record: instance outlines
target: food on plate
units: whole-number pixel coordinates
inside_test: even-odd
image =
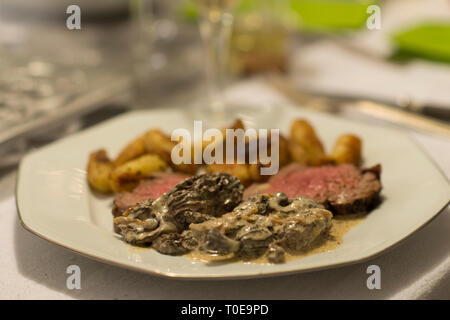
[[[220,131],[222,135],[222,139],[220,140],[215,141],[215,139],[207,140],[202,140],[202,151],[203,151],[209,146],[217,145],[222,144],[222,153],[224,156],[223,160],[225,160],[226,151],[227,147],[226,136],[226,130],[229,129],[237,130],[238,129],[245,129],[245,127],[242,121],[243,120],[237,119],[231,126],[224,128],[223,127]],[[237,138],[233,139],[234,145],[234,150],[236,150],[236,148]]]
[[[258,162],[258,164],[252,164],[248,165],[248,168],[250,176],[252,182],[263,182],[268,180],[270,176],[268,175],[262,175],[261,172],[261,167],[266,166]],[[246,185],[244,186],[249,186],[247,185]]]
[[[122,216],[114,218],[115,230],[122,235],[124,241],[134,244],[150,246],[162,254],[179,255],[194,252],[202,256],[202,259],[212,261],[234,259],[251,260],[267,254],[267,261],[274,263],[285,262],[285,252],[297,253],[305,251],[324,240],[332,224],[332,214],[316,201],[306,198],[289,199],[284,193],[273,195],[257,195],[241,203],[243,188],[238,179],[226,174],[206,174],[187,179],[156,200],[147,200],[129,209]]]
[[[256,152],[257,152],[256,163],[250,161],[249,149],[250,138],[246,139],[245,153],[245,163],[223,164],[210,164],[206,165],[205,170],[210,173],[219,172],[223,172],[228,173],[237,177],[240,179],[242,184],[247,187],[253,182],[260,182],[267,181],[270,176],[268,175],[262,175],[260,168],[270,166],[270,163],[263,164],[259,156],[259,146],[261,145],[259,142],[260,136],[255,138],[258,142],[254,143],[257,147]],[[282,167],[290,162],[290,156],[288,146],[288,141],[281,133],[279,136],[278,144],[274,150],[278,150],[278,158],[279,166]],[[267,153],[268,157],[271,157],[272,143],[270,134],[269,132],[267,139]],[[237,160],[237,152],[235,152],[234,159]],[[233,149],[236,151],[236,148]]]
[[[281,168],[291,162],[291,156],[289,148],[289,141],[286,137],[281,134],[279,136],[279,144],[278,148],[279,152],[279,162]]]
[[[295,162],[307,165],[315,166],[327,163],[329,160],[325,153],[323,146],[316,134],[312,126],[304,119],[297,119],[292,123],[290,131],[290,155]]]
[[[155,199],[172,189],[176,185],[189,177],[188,175],[176,173],[158,172],[154,172],[148,177],[140,181],[136,188],[131,192],[128,191],[119,193],[115,196],[113,203],[113,209],[112,211],[114,216],[119,216],[128,209],[147,199]]]
[[[151,154],[156,154],[162,158],[166,162],[176,171],[188,174],[195,174],[195,173],[199,167],[191,162],[193,164],[175,164],[172,162],[171,155],[172,149],[175,147],[177,143],[171,140],[170,136],[167,135],[160,130],[149,130],[143,137],[143,141],[147,152]]]
[[[279,139],[272,140],[273,131],[264,139],[264,133],[241,136],[245,152],[238,155],[238,137],[232,139],[234,153],[231,158],[235,163],[226,163],[227,141],[224,137],[227,129],[246,130],[241,120],[237,120],[229,127],[218,130],[223,134],[220,141],[215,141],[220,135],[216,136],[210,141],[200,140],[201,145],[190,144],[192,159],[195,147],[212,152],[223,151],[225,163],[211,163],[204,159],[202,164],[177,164],[172,161],[172,150],[177,144],[165,133],[157,129],[149,130],[131,141],[112,162],[104,149],[90,154],[87,173],[89,185],[98,192],[117,192],[113,202],[114,228],[124,241],[133,245],[150,247],[163,254],[174,255],[184,255],[207,262],[250,261],[274,263],[281,263],[292,257],[332,250],[342,242],[342,236],[380,202],[381,182],[381,164],[368,168],[359,168],[362,158],[362,140],[353,134],[344,134],[338,137],[330,154],[326,153],[322,143],[311,124],[303,119],[295,119],[292,123],[289,136],[279,135]],[[271,168],[277,158],[272,156],[273,149],[278,151],[279,171],[273,175],[264,175],[262,169]],[[250,146],[256,147],[256,154],[250,155]],[[267,146],[268,158],[264,158],[263,146]],[[277,140],[278,146],[272,145]]]
[[[258,136],[256,145],[258,146],[257,155],[258,164],[261,165],[262,160],[259,153],[259,146],[267,144],[267,156],[270,157],[273,155],[271,153],[272,149],[278,151],[278,156],[279,166],[282,167],[291,162],[291,157],[289,149],[289,141],[281,132],[278,136],[278,140],[276,144],[272,146],[273,141],[272,140],[271,132],[269,131],[266,139],[267,141],[260,142],[262,138]],[[248,148],[249,140],[246,146],[246,162],[249,162],[250,157],[249,152],[249,146]],[[263,165],[269,165],[268,163]]]
[[[218,174],[207,174],[191,177],[176,185],[173,189],[154,200],[147,200],[125,211],[122,216],[114,218],[115,229],[121,234],[126,242],[137,244],[146,244],[150,243],[162,234],[181,232],[187,229],[190,224],[203,222],[222,215],[232,210],[242,201],[243,187],[238,178],[224,173]]]
[[[336,141],[330,156],[331,160],[336,164],[340,164],[347,163],[357,165],[361,162],[361,155],[362,143],[361,139],[354,135],[344,134],[339,137]]]
[[[167,207],[173,219],[176,223],[179,229],[184,229],[191,223],[198,223],[223,214],[230,211],[242,201],[244,188],[238,178],[225,173],[219,173],[217,174],[205,174],[189,178],[178,184],[170,191],[167,194]]]
[[[87,178],[89,183],[92,188],[98,191],[105,193],[111,192],[112,190],[110,175],[114,167],[114,165],[108,156],[106,151],[103,149],[90,153],[87,169]]]
[[[239,178],[240,182],[245,186],[248,186],[253,182],[250,170],[250,165],[246,164],[211,164],[206,166],[206,172],[211,173],[221,173],[219,172],[227,173],[236,177]]]
[[[167,168],[167,164],[158,155],[146,154],[116,167],[110,172],[111,188],[116,192],[133,190],[141,180],[148,177],[153,173],[157,171],[163,171]]]
[[[327,236],[332,224],[332,213],[325,209],[324,206],[311,199],[301,197],[294,199],[290,199],[283,193],[272,195],[258,195],[245,200],[230,213],[226,214],[219,218],[209,220],[199,224],[193,224],[189,227],[198,243],[196,250],[204,260],[215,261],[225,259],[236,258],[244,260],[252,260],[265,255],[268,261],[272,263],[280,263],[285,261],[285,252],[296,253],[301,253],[320,243]]]
[[[258,148],[256,163],[250,162],[249,147],[251,141],[256,139],[259,149],[261,136],[252,137],[245,136],[245,163],[225,164],[216,163],[212,164],[194,164],[194,143],[191,143],[191,163],[183,163],[177,164],[172,161],[171,153],[177,142],[171,140],[170,136],[158,129],[151,129],[136,138],[124,147],[112,163],[106,155],[100,156],[100,160],[94,162],[95,158],[90,158],[88,177],[89,184],[95,190],[106,193],[111,192],[131,191],[141,179],[145,179],[149,173],[148,169],[143,175],[134,169],[140,166],[147,169],[155,163],[155,158],[150,156],[157,156],[170,167],[172,171],[190,175],[194,175],[201,170],[208,172],[224,172],[237,176],[246,187],[253,183],[267,181],[270,176],[261,174],[261,168],[271,166],[270,162],[266,163],[262,160]],[[286,137],[280,133],[277,146],[272,146],[272,140],[269,132],[267,139],[267,145],[268,157],[271,157],[271,149],[278,150],[278,163],[281,168],[293,162],[309,166],[318,166],[328,164],[336,164],[349,163],[358,165],[361,160],[361,150],[362,142],[357,136],[348,134],[343,135],[338,138],[331,154],[327,155],[319,138],[311,124],[304,119],[295,119],[292,123],[290,129],[290,136]],[[215,141],[202,140],[202,150],[212,145],[222,144],[223,152],[225,161],[227,146],[225,141]],[[227,129],[237,129],[246,130],[243,122],[239,119],[232,124],[220,130],[224,139]],[[237,160],[237,137],[233,138],[235,154],[231,157]],[[132,177],[128,179],[128,170],[132,171]],[[158,171],[166,169],[162,165]],[[152,160],[147,165],[146,160]]]
[[[267,183],[259,184],[255,184],[246,189],[244,198],[248,198],[256,194],[266,193],[271,194],[279,192],[284,192],[291,198],[295,198],[301,196],[308,197],[317,201],[336,214],[343,214],[367,212],[375,206],[380,200],[379,195],[382,187],[380,182],[381,166],[379,165],[366,169],[360,169],[353,165],[348,164],[344,164],[337,166],[328,165],[319,167],[309,167],[298,164],[292,164],[282,169],[278,174],[271,177]]]
[[[144,142],[144,138],[145,137],[141,136],[131,142],[122,150],[114,161],[114,165],[117,166],[121,165],[127,162],[147,153],[146,148]]]

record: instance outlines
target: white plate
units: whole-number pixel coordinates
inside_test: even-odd
[[[276,265],[244,263],[210,265],[183,257],[174,257],[160,254],[153,250],[135,248],[122,242],[113,232],[111,211],[112,197],[100,196],[92,193],[87,184],[85,170],[89,152],[99,148],[106,148],[114,157],[127,142],[149,128],[158,127],[168,132],[176,128],[192,128],[191,118],[176,110],[154,110],[129,113],[72,136],[68,137],[25,156],[20,165],[17,188],[17,204],[22,223],[26,229],[47,240],[94,259],[132,269],[159,275],[180,278],[229,278],[263,276],[328,268],[362,261],[380,253],[395,245],[422,227],[440,212],[449,202],[450,186],[436,167],[409,137],[398,131],[350,121],[322,114],[310,112],[292,107],[277,109],[276,123],[260,124],[260,127],[278,128],[285,132],[294,117],[305,117],[311,122],[329,150],[337,135],[349,132],[358,134],[364,141],[363,153],[367,167],[381,162],[383,168],[382,177],[384,201],[378,208],[370,213],[364,221],[345,235],[343,244],[335,250]]]

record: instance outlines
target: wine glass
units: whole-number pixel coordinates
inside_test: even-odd
[[[236,103],[232,104],[226,101],[224,94],[224,90],[226,82],[225,74],[228,58],[233,21],[233,10],[240,0],[194,0],[199,6],[201,14],[200,24],[199,22],[201,36],[204,47],[205,57],[206,84],[207,92],[206,98],[194,105],[194,108],[189,110],[193,118],[197,120],[202,120],[206,127],[214,127],[218,128],[228,125],[238,118],[242,120],[246,125],[254,127],[254,126],[268,121],[274,114],[274,109],[272,105],[251,105],[243,103]]]
[[[229,44],[231,35],[233,20],[233,16],[232,12],[237,0],[195,0],[200,9],[201,17],[199,24],[200,32],[204,48],[205,57],[206,85],[207,93],[205,99],[197,104],[194,108],[194,117],[202,120],[210,125],[219,125],[228,120],[226,103],[224,99],[223,92],[225,84],[225,71],[229,50]]]

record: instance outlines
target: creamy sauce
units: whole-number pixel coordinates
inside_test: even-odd
[[[335,250],[338,246],[342,244],[344,235],[354,227],[363,221],[366,215],[364,214],[353,214],[346,216],[338,216],[333,219],[333,223],[330,232],[329,236],[319,245],[306,252],[299,254],[286,254],[286,262],[306,257],[312,255],[325,252],[329,252]],[[268,263],[265,260],[264,263]]]
[[[349,230],[363,221],[366,215],[364,214],[351,214],[353,215],[340,216],[336,216],[333,220],[332,226],[328,237],[324,239],[316,246],[307,251],[298,254],[286,253],[285,258],[286,262],[302,258],[319,253],[334,251],[343,241],[343,237]],[[204,254],[196,250],[184,255],[193,260],[212,263],[231,263],[235,262],[246,263],[254,263],[265,264],[269,263],[264,256],[251,261],[243,261],[238,259],[221,256],[212,257],[211,255]]]
[[[286,262],[299,259],[316,254],[335,250],[341,243],[342,245],[344,235],[354,227],[363,221],[366,215],[367,214],[351,214],[353,215],[339,216],[335,216],[333,219],[332,226],[328,237],[322,241],[316,246],[305,252],[294,254],[286,252],[285,259]],[[198,261],[217,264],[218,263],[250,263],[267,264],[269,263],[264,256],[251,261],[244,261],[228,256],[212,256],[201,252],[197,250],[194,250],[184,255],[184,256],[193,260]],[[138,253],[142,250],[152,249],[149,247],[129,245],[131,253]]]

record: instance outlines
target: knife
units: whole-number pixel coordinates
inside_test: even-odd
[[[308,90],[308,93],[315,96],[319,96],[333,100],[338,100],[343,102],[366,101],[371,101],[375,103],[384,105],[392,107],[401,110],[422,115],[428,117],[434,118],[440,121],[450,122],[450,107],[448,108],[434,104],[418,104],[414,102],[411,98],[406,96],[402,97],[399,97],[398,102],[394,102],[390,101],[373,98],[365,96],[356,96],[340,94],[333,94],[317,91],[312,91]]]
[[[274,88],[295,103],[307,108],[330,113],[340,113],[344,109],[351,108],[360,113],[405,127],[413,129],[445,136],[450,138],[450,123],[427,117],[432,114],[440,119],[448,118],[450,112],[444,108],[432,106],[410,107],[402,107],[398,105],[361,97],[346,96],[323,94],[316,92],[307,92],[296,87],[291,80],[284,76],[278,75],[271,75],[267,77],[268,83]]]

